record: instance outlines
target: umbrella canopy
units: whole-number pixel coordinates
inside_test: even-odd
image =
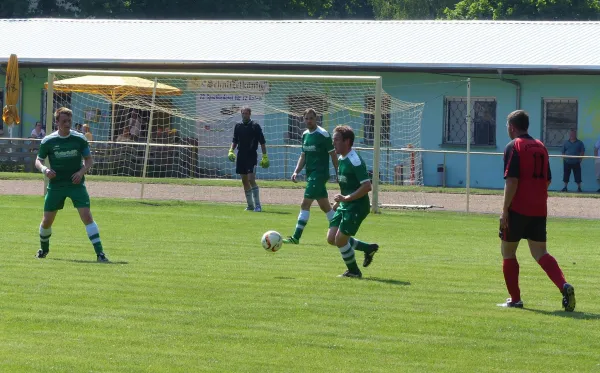
[[[60,80],[53,82],[53,90],[59,92],[74,92],[96,94],[102,95],[114,103],[118,102],[128,96],[135,95],[152,95],[154,86],[154,81],[137,77],[115,76],[105,76],[90,75]],[[181,95],[182,91],[178,88],[164,84],[158,83],[156,89],[156,95]],[[45,83],[45,87],[48,88],[48,83]]]
[[[11,54],[6,71],[6,79],[5,83],[6,95],[6,105],[3,110],[2,117],[4,123],[8,125],[19,124],[20,120],[16,106],[19,99],[19,93],[20,87],[18,67],[18,60],[16,54]]]

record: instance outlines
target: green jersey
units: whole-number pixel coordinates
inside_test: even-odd
[[[332,139],[328,131],[318,125],[315,130],[311,132],[308,130],[304,131],[302,138],[302,151],[305,155],[305,165],[307,178],[320,178],[329,179],[329,165],[330,153],[334,151]]]
[[[75,186],[84,185],[84,177],[78,185],[72,184],[71,176],[82,168],[82,157],[90,156],[90,149],[86,137],[81,133],[71,130],[69,135],[65,137],[60,137],[57,131],[43,138],[38,153],[38,159],[44,161],[48,156],[51,169],[56,172],[56,176],[49,181],[48,188]]]
[[[349,195],[359,189],[362,183],[370,181],[365,162],[360,155],[353,150],[352,150],[344,157],[339,156],[338,169],[338,178],[342,196],[343,195]],[[356,200],[349,202],[341,202],[341,208],[349,207],[352,205],[365,205],[368,211],[370,202],[368,194]]]

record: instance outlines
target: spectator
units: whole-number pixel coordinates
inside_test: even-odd
[[[37,121],[35,126],[33,130],[31,131],[30,138],[41,139],[43,139],[45,136],[45,131],[42,126],[41,122]]]
[[[82,124],[80,123],[76,123],[75,126],[75,131],[80,132],[81,134],[82,130]]]
[[[132,141],[131,137],[130,136],[130,129],[129,127],[125,127],[124,126],[123,131],[117,138],[117,142],[128,142]]]
[[[600,187],[600,158],[596,158],[595,161],[595,173],[597,181]],[[595,144],[594,149],[594,156],[597,157],[600,155],[600,137],[599,137]],[[600,189],[598,189],[597,192],[600,193]]]
[[[131,113],[128,123],[130,136],[132,140],[137,141],[139,139],[142,126],[142,121],[138,114],[137,110],[132,110]]]
[[[564,169],[563,177],[564,187],[561,192],[567,192],[568,190],[567,186],[570,179],[571,169],[573,172],[575,181],[578,186],[577,192],[582,192],[581,185],[581,164],[582,158],[563,158],[563,171]],[[583,156],[585,152],[585,147],[582,141],[577,138],[577,134],[575,129],[569,130],[569,140],[564,142],[562,154],[568,156]]]
[[[83,124],[82,127],[83,133],[85,137],[86,137],[88,141],[92,141],[93,140],[93,136],[90,129],[88,124]]]

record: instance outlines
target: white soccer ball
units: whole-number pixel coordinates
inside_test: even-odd
[[[264,233],[261,240],[263,248],[268,251],[272,252],[276,252],[282,247],[283,243],[283,239],[280,233],[275,231],[271,230]]]

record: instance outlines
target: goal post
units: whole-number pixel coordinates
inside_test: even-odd
[[[421,153],[410,150],[420,148],[421,120],[424,104],[404,101],[385,93],[381,76],[339,75],[258,74],[238,73],[127,71],[62,69],[49,69],[47,87],[46,124],[48,131],[52,132],[53,122],[52,114],[59,106],[66,106],[73,110],[73,129],[79,122],[84,132],[89,129],[92,139],[90,143],[95,160],[91,173],[101,175],[140,177],[141,181],[140,197],[144,198],[145,185],[156,179],[238,179],[234,163],[228,161],[227,152],[231,144],[234,125],[241,120],[240,108],[248,107],[252,110],[252,119],[260,124],[265,135],[271,166],[267,169],[257,168],[257,180],[274,181],[289,180],[301,151],[301,138],[305,128],[302,116],[305,109],[312,108],[318,113],[317,124],[332,133],[336,125],[350,125],[356,134],[354,147],[365,161],[373,183],[372,199],[373,211],[378,212],[380,205],[380,185],[385,184],[419,186],[423,184]],[[331,183],[336,174],[330,165]]]

